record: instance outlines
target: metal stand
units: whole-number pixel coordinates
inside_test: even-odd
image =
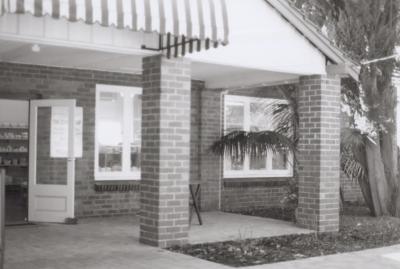
[[[201,185],[198,183],[191,183],[189,186],[190,193],[192,200],[190,204],[190,213],[189,222],[191,223],[193,212],[193,208],[196,214],[200,225],[202,225],[203,224],[200,211],[199,203],[200,187]]]

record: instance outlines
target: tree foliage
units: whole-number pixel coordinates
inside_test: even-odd
[[[341,168],[350,178],[359,182],[366,202],[374,215],[390,214],[400,216],[400,183],[398,168],[398,154],[396,136],[396,92],[392,82],[393,73],[396,66],[395,59],[364,64],[368,61],[382,58],[393,54],[398,40],[398,20],[399,2],[395,0],[288,0],[294,5],[341,49],[352,59],[361,65],[359,82],[349,79],[342,79],[342,101],[350,107],[349,128],[342,129],[341,158]],[[289,101],[289,105],[279,105],[274,110],[274,121],[277,127],[273,132],[268,131],[263,133],[246,132],[234,133],[226,135],[214,145],[215,152],[231,154],[252,154],[265,153],[265,149],[281,150],[282,148],[294,150],[297,140],[297,132],[298,120],[296,103],[291,95],[284,95]],[[356,116],[366,118],[372,129],[367,133],[360,131],[364,127],[357,125]],[[276,146],[270,145],[277,142]]]
[[[355,113],[367,118],[373,129],[369,134],[374,139],[364,140],[363,150],[358,150],[358,155],[363,157],[362,163],[367,173],[363,176],[367,179],[360,183],[366,201],[371,200],[371,210],[377,215],[389,213],[400,217],[400,206],[398,160],[398,154],[396,136],[396,91],[391,80],[396,64],[395,59],[382,61],[370,62],[372,60],[384,58],[395,53],[395,47],[398,40],[398,22],[399,2],[395,0],[349,0],[345,1],[325,0],[290,0],[305,13],[307,17],[320,27],[327,29],[327,35],[333,39],[335,44],[361,65],[360,78],[358,83],[346,81],[343,84],[343,99],[351,108],[352,117],[349,124],[353,127],[358,127],[354,119]],[[349,168],[356,168],[349,160],[356,160],[356,156],[353,151],[348,148],[342,148],[342,167]]]

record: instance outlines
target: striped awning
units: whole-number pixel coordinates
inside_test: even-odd
[[[82,21],[88,24],[93,24],[97,23],[103,26],[113,26],[121,29],[125,28],[143,32],[160,34],[157,48],[149,48],[143,45],[144,49],[163,51],[174,56],[183,55],[187,52],[192,52],[196,50],[207,49],[212,46],[216,47],[220,44],[224,45],[228,43],[229,28],[227,10],[225,0],[0,0],[0,15],[7,13],[29,13],[35,16],[50,16],[56,19],[64,18],[72,22]]]

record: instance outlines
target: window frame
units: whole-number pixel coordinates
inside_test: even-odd
[[[244,159],[243,170],[227,170],[225,160],[225,155],[223,158],[223,178],[229,179],[240,178],[276,178],[293,177],[293,162],[294,160],[293,155],[290,151],[287,156],[287,169],[272,169],[273,161],[273,153],[268,150],[266,161],[266,169],[258,170],[250,170],[250,156],[246,155]],[[232,95],[224,95],[224,108],[223,132],[226,133],[227,119],[227,115],[226,110],[228,105],[243,105],[244,116],[243,129],[245,131],[249,131],[251,124],[251,112],[250,108],[251,104],[258,100],[262,99],[266,99],[275,100],[283,103],[287,103],[287,101],[282,99],[268,98],[255,97]]]
[[[131,171],[130,155],[131,147],[130,135],[132,134],[133,130],[134,111],[133,106],[130,101],[133,100],[134,95],[142,95],[143,91],[142,88],[137,87],[100,84],[96,84],[95,109],[95,128],[94,155],[95,153],[94,162],[94,175],[95,181],[118,181],[141,180],[141,173],[140,169],[137,171]],[[99,116],[100,108],[99,104],[100,100],[100,94],[103,92],[119,93],[124,93],[123,103],[122,136],[122,155],[121,159],[122,171],[108,172],[99,172],[99,140],[98,136]],[[132,98],[128,97],[133,94]]]

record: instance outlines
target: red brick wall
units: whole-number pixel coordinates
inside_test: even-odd
[[[298,153],[299,167],[298,171],[299,177],[299,201],[297,221],[305,227],[323,232],[329,232],[338,231],[339,227],[339,196],[340,172],[340,78],[331,76],[309,76],[300,78],[299,91],[298,90],[299,99],[299,155]]]
[[[136,213],[139,209],[139,182],[129,182],[138,185],[134,190],[126,191],[111,191],[101,192],[95,191],[94,170],[94,135],[95,113],[95,84],[103,84],[141,87],[142,83],[141,75],[136,75],[117,73],[42,66],[17,64],[0,62],[0,98],[21,99],[37,98],[38,94],[44,99],[56,99],[64,98],[77,99],[77,105],[83,107],[84,113],[83,146],[83,158],[78,158],[76,162],[76,216],[95,216]],[[193,81],[192,107],[191,158],[191,179],[198,179],[200,175],[199,161],[200,133],[200,97],[201,91],[204,87],[204,83],[197,81]]]
[[[136,75],[86,70],[15,64],[0,62],[0,98],[13,98],[18,99],[31,97],[41,94],[43,98],[77,98],[77,105],[83,107],[84,111],[83,150],[83,157],[76,160],[76,216],[93,216],[136,213],[139,209],[139,186],[135,190],[127,191],[95,192],[94,171],[94,137],[95,105],[95,84],[105,84],[127,86],[142,86],[142,80],[140,75]],[[204,184],[202,191],[202,205],[204,209],[217,209],[219,205],[219,196],[221,191],[221,203],[223,209],[229,209],[278,205],[285,191],[284,186],[276,185],[274,180],[270,179],[260,181],[242,179],[238,182],[227,181],[221,182],[222,166],[219,157],[210,155],[209,147],[221,134],[222,113],[221,106],[221,90],[204,90],[204,83],[197,81],[192,81],[191,110],[191,128],[190,176],[191,180],[202,179]],[[252,92],[247,89],[237,92],[238,94],[271,97],[276,97],[276,89],[258,88]],[[349,188],[349,184],[342,180],[346,199],[352,200],[359,195],[357,188]],[[133,183],[139,185],[139,182]]]
[[[35,96],[39,94],[46,99],[62,98],[77,99],[77,105],[83,107],[84,114],[83,137],[83,158],[76,159],[76,202],[75,204],[77,216],[94,216],[133,213],[138,211],[139,207],[139,194],[137,191],[121,192],[105,192],[103,193],[94,191],[94,132],[95,110],[95,84],[106,84],[128,86],[141,86],[141,76],[136,75],[73,69],[28,65],[15,64],[0,62],[0,98],[10,98],[21,99]]]
[[[207,211],[218,210],[220,206],[221,179],[222,173],[222,166],[221,157],[213,154],[210,150],[211,145],[220,138],[222,133],[223,111],[223,106],[221,90],[213,89],[206,89],[201,92],[201,106],[200,111],[201,115],[200,132],[200,176],[202,185],[201,186],[201,208]]]
[[[364,198],[363,198],[360,186],[358,182],[353,180],[348,179],[346,175],[342,172],[341,173],[340,185],[343,193],[345,203],[346,202],[353,202],[364,203]]]
[[[232,179],[224,181],[222,192],[222,210],[227,211],[237,211],[251,209],[256,209],[282,206],[281,201],[285,194],[286,193],[287,179],[283,178],[266,178],[264,179],[248,179],[244,180],[242,179],[236,180]]]
[[[201,121],[201,95],[204,88],[204,82],[198,81],[192,81],[191,104],[191,150],[190,155],[191,153],[190,166],[190,181],[196,181],[200,180],[200,151],[201,143],[200,145],[201,137],[200,125]]]
[[[140,230],[140,242],[160,247],[167,247],[173,245],[187,243],[189,223],[189,198],[191,117],[191,62],[185,59],[170,59],[160,55],[143,58],[143,85],[142,138],[141,197]]]

